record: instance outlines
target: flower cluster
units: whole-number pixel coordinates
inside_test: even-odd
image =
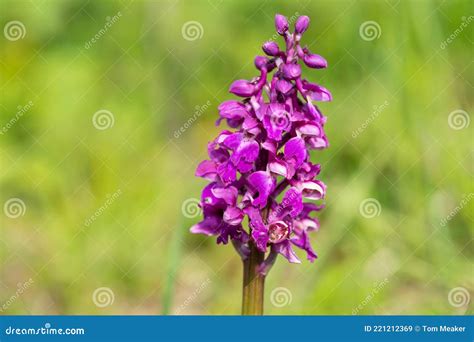
[[[266,56],[256,56],[255,65],[261,74],[251,80],[238,80],[232,83],[228,91],[244,99],[224,101],[218,108],[220,116],[217,125],[224,119],[233,130],[224,130],[208,146],[209,160],[202,161],[197,168],[196,175],[211,181],[203,190],[201,201],[204,219],[191,228],[191,232],[217,236],[217,243],[227,244],[230,239],[244,260],[248,256],[250,243],[262,252],[270,251],[267,260],[274,260],[278,253],[293,263],[300,262],[292,247],[297,247],[306,251],[308,261],[313,261],[317,257],[311,246],[308,233],[319,229],[319,223],[313,214],[324,207],[318,201],[325,197],[326,185],[316,178],[320,172],[320,165],[311,163],[309,150],[326,148],[329,144],[323,129],[326,119],[311,101],[329,101],[333,98],[327,89],[302,78],[300,60],[309,68],[319,69],[328,67],[324,57],[311,53],[307,47],[301,47],[300,41],[309,24],[309,18],[303,15],[296,20],[294,33],[289,32],[288,20],[278,13],[275,18],[276,31],[285,39],[286,49],[282,51],[276,42],[266,42],[262,48]],[[247,215],[249,223],[249,231],[244,230],[243,221]]]

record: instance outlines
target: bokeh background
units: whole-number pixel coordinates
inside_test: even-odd
[[[204,1],[41,1],[1,0],[0,169],[0,306],[2,314],[240,314],[242,265],[231,246],[217,246],[213,238],[191,235],[187,230],[200,219],[194,203],[206,181],[194,177],[195,166],[206,157],[206,144],[220,131],[214,126],[219,102],[233,97],[226,91],[232,80],[256,76],[253,61],[263,42],[275,38],[273,15],[280,12],[293,20],[299,14],[310,15],[312,22],[302,41],[314,52],[325,56],[329,63],[328,70],[304,70],[306,77],[331,89],[335,100],[320,107],[328,117],[326,128],[331,147],[311,155],[324,166],[321,178],[328,184],[327,208],[321,215],[322,229],[312,237],[319,259],[313,264],[290,265],[280,258],[266,280],[266,314],[469,314],[474,278],[473,274],[473,132],[470,117],[473,107],[473,9],[471,1],[374,1]]]

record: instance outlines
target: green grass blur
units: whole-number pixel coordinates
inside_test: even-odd
[[[331,89],[335,101],[320,106],[329,119],[326,128],[331,147],[311,156],[323,165],[322,179],[328,184],[327,208],[321,215],[321,228],[312,241],[320,258],[313,264],[291,265],[279,258],[266,283],[266,314],[465,314],[470,304],[451,305],[448,293],[459,287],[473,291],[473,125],[454,130],[447,121],[450,113],[462,109],[465,120],[473,110],[472,1],[406,1],[204,1],[28,1],[0,0],[1,31],[11,20],[23,22],[27,35],[15,41],[0,35],[0,126],[6,128],[0,136],[0,206],[12,198],[21,198],[27,210],[16,219],[0,213],[0,306],[6,314],[240,314],[242,265],[231,246],[216,246],[214,239],[188,234],[189,227],[200,219],[182,215],[182,202],[199,196],[205,181],[194,177],[194,168],[206,155],[206,145],[220,130],[214,126],[219,102],[233,97],[226,92],[232,80],[256,76],[253,60],[263,42],[274,36],[273,14],[310,15],[312,24],[302,40],[314,52],[327,57],[329,69],[304,72],[306,77]],[[112,112],[115,124],[107,129],[97,130],[92,123],[93,114],[102,109]],[[374,198],[380,203],[381,213],[372,219],[362,216],[358,208],[365,198]],[[91,300],[95,289],[106,286],[113,292],[114,302],[103,308]],[[374,40],[363,40],[358,30],[366,21],[375,21],[381,28]],[[183,39],[182,27],[191,20],[202,25],[202,37]],[[91,39],[109,22],[111,26],[92,44]],[[18,111],[32,101],[27,111],[11,124]],[[31,278],[32,284],[16,297],[20,286]],[[86,221],[98,211],[97,219]]]

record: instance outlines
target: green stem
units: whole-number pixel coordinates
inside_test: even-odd
[[[250,255],[243,263],[243,286],[242,309],[242,315],[263,315],[264,295],[264,286],[265,276],[258,272],[258,267],[264,260],[265,254],[257,249],[253,243],[250,244]]]

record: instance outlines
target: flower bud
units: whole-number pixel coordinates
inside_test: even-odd
[[[275,26],[278,33],[278,34],[283,35],[287,32],[289,27],[287,18],[284,16],[280,14],[276,14],[275,17]]]
[[[322,56],[315,54],[305,54],[303,58],[304,63],[309,67],[312,68],[320,69],[328,67],[327,66],[327,62]]]
[[[235,80],[230,87],[229,92],[241,97],[249,97],[253,95],[256,89],[255,90],[255,85],[250,82],[247,80]]]
[[[309,25],[310,20],[308,16],[300,16],[297,20],[295,24],[295,31],[297,34],[301,34],[305,32],[307,29]]]
[[[298,78],[301,74],[301,68],[299,64],[284,64],[282,68],[283,76],[287,79],[294,79]]]
[[[267,42],[263,44],[262,49],[266,54],[270,56],[274,56],[278,55],[279,51],[280,51],[278,46],[277,43],[273,42]]]
[[[266,57],[262,56],[256,56],[255,61],[254,59],[254,64],[257,69],[260,70],[264,67],[266,67],[268,60]]]

